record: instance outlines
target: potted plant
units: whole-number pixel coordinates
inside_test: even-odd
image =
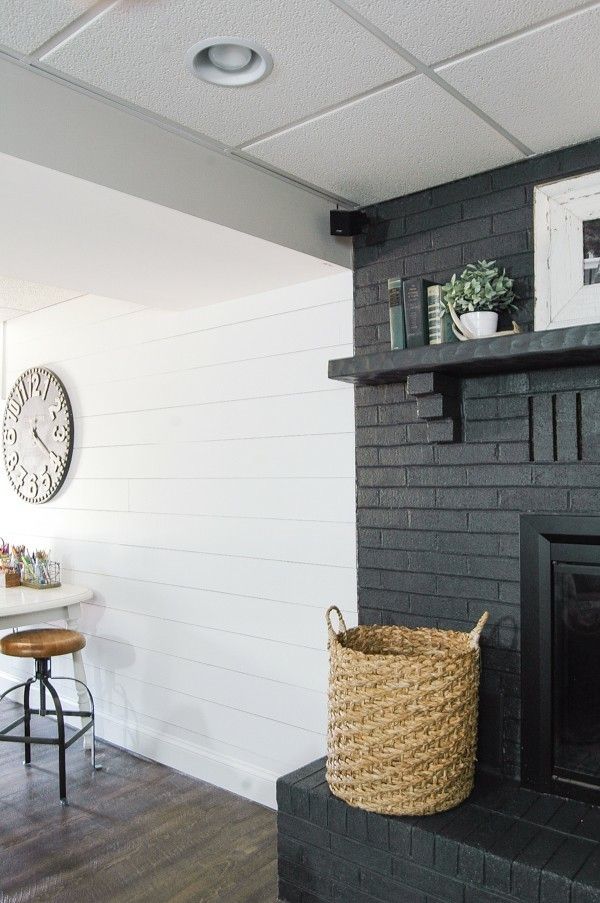
[[[442,287],[443,304],[450,314],[458,316],[467,336],[482,337],[493,335],[497,330],[499,311],[512,310],[516,308],[513,280],[507,276],[505,270],[500,271],[495,262],[482,260],[466,266],[460,277],[454,274],[449,282]]]

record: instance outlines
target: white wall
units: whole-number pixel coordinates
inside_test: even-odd
[[[0,475],[0,536],[50,548],[63,565],[63,580],[93,587],[95,600],[84,607],[85,661],[99,712],[99,734],[106,739],[262,802],[273,805],[275,777],[323,753],[326,710],[326,637],[323,609],[334,600],[356,620],[353,400],[351,388],[327,380],[327,359],[352,353],[351,275],[343,275],[196,310],[163,312],[89,295],[8,322],[6,332],[7,386],[29,365],[47,364],[64,380],[75,410],[75,453],[66,485],[53,501],[40,507],[21,502]],[[2,683],[28,666],[5,657],[0,663]]]

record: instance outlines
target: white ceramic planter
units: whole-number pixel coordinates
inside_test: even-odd
[[[477,338],[491,336],[495,334],[497,330],[498,320],[498,313],[491,311],[476,311],[467,313],[460,315],[461,324],[473,335]]]

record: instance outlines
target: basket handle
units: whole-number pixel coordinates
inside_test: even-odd
[[[486,610],[482,615],[476,625],[470,633],[469,635],[472,647],[476,648],[479,644],[480,637],[484,627],[489,618],[489,614]]]
[[[347,628],[342,613],[338,607],[332,604],[327,610],[325,614],[329,635],[331,639],[334,639],[343,633],[346,634]],[[331,616],[332,612],[336,614],[339,624],[339,631],[335,630],[331,622]]]

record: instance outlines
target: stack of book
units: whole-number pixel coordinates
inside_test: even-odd
[[[442,286],[418,277],[389,279],[388,285],[391,343],[391,349],[413,348],[427,345],[455,341],[451,326],[451,319],[447,314],[443,315],[444,308],[442,302]]]

